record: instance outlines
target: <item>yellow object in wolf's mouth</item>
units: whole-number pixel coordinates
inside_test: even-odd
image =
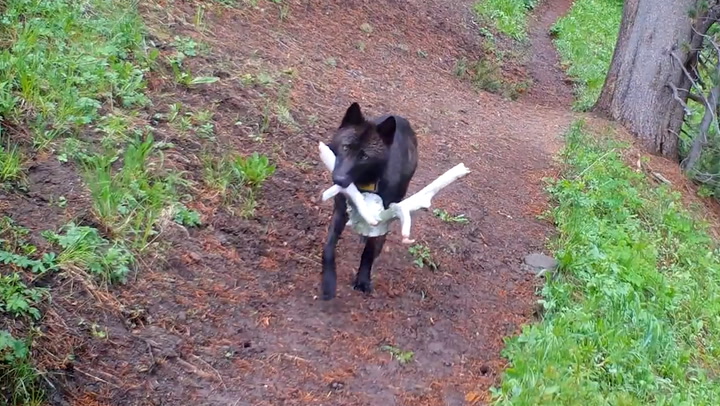
[[[362,192],[368,192],[373,193],[377,191],[377,182],[372,182],[374,183],[358,184],[356,185],[359,191]]]

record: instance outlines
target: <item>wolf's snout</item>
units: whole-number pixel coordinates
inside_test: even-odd
[[[351,181],[349,177],[350,176],[339,174],[333,174],[333,183],[343,188],[347,188],[350,185]]]

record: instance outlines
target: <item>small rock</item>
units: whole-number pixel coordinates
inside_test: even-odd
[[[360,25],[360,28],[363,32],[367,34],[372,33],[373,29],[373,27],[368,23],[364,23]]]
[[[334,380],[329,385],[330,389],[336,391],[342,390],[344,387],[344,383],[340,381]]]
[[[525,264],[530,267],[529,271],[538,274],[542,273],[547,270],[552,271],[556,269],[559,263],[553,258],[543,254],[538,253],[534,253],[526,256],[524,259]]]
[[[540,320],[543,316],[545,311],[544,305],[539,302],[534,305],[533,309],[533,313],[532,315],[536,320]]]

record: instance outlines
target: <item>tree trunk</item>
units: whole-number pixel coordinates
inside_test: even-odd
[[[683,124],[684,112],[682,103],[673,97],[671,83],[679,89],[689,90],[691,81],[682,69],[694,64],[696,53],[690,45],[696,39],[693,33],[693,19],[689,17],[690,11],[696,9],[697,0],[625,0],[620,30],[610,68],[602,92],[592,111],[606,115],[619,122],[638,138],[649,152],[678,160],[678,135]],[[687,101],[687,92],[679,92],[683,103]]]

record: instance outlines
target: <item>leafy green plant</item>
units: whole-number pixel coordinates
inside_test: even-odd
[[[200,215],[199,213],[193,210],[189,209],[183,204],[177,204],[175,207],[175,213],[173,218],[176,223],[189,227],[193,227],[197,226],[201,224]]]
[[[91,330],[92,336],[98,339],[104,340],[108,338],[108,334],[107,329],[100,326],[96,323],[92,323],[91,328]]]
[[[43,298],[46,294],[46,289],[38,288],[28,288],[18,273],[13,272],[7,275],[0,275],[0,311],[7,313],[15,317],[24,316],[29,316],[36,320],[40,318],[40,313],[36,306]]]
[[[37,247],[25,241],[25,237],[29,234],[29,230],[16,224],[10,217],[5,216],[0,219],[0,264],[12,266],[22,269],[29,270],[34,273],[43,273],[54,269],[57,267],[55,254],[51,252],[45,253],[39,260],[32,257],[37,251]]]
[[[183,63],[187,56],[187,55],[182,52],[176,52],[178,53],[166,58],[173,72],[176,81],[185,86],[190,87],[202,84],[209,84],[217,82],[219,79],[218,77],[198,76],[194,76],[189,72],[185,70]]]
[[[119,243],[109,241],[100,236],[98,230],[92,227],[80,226],[70,223],[62,228],[61,233],[43,232],[44,237],[49,241],[60,246],[62,250],[57,258],[58,266],[64,269],[71,269],[87,271],[107,282],[125,282],[127,274],[134,263],[134,256],[129,250]]]
[[[577,0],[573,4],[569,12],[555,23],[550,31],[557,37],[554,41],[560,55],[562,64],[567,67],[566,71],[575,83],[575,92],[576,100],[573,107],[579,111],[585,111],[593,106],[600,94],[610,65],[619,29],[623,5],[620,1],[597,0]]]
[[[29,270],[35,273],[44,273],[57,268],[56,257],[54,253],[45,253],[41,259],[33,259],[25,255],[9,252],[4,250],[0,250],[0,263],[7,265],[12,265],[20,268]]]
[[[463,214],[453,216],[444,209],[434,209],[433,212],[434,215],[442,220],[442,221],[452,223],[468,223],[469,221],[465,215]]]
[[[395,359],[401,364],[407,364],[411,362],[414,357],[414,353],[411,351],[404,351],[398,348],[391,345],[382,345],[381,349],[391,354],[391,356]]]
[[[30,352],[24,342],[13,337],[11,333],[6,330],[0,330],[0,357],[3,361],[10,362],[20,359],[23,359],[27,357]]]
[[[30,358],[30,351],[28,343],[24,340],[16,338],[7,330],[0,330],[0,371],[3,371],[0,375],[0,403],[4,405],[15,405],[38,406],[43,404],[44,396],[38,385],[39,381],[37,371],[33,367]]]
[[[276,169],[275,165],[270,163],[268,157],[254,152],[253,154],[247,157],[236,157],[232,163],[232,169],[238,179],[240,179],[245,182],[253,188],[258,188],[264,183],[266,179],[273,175]]]
[[[409,252],[414,258],[413,262],[418,268],[422,268],[426,266],[432,270],[432,271],[436,271],[438,268],[437,264],[435,263],[429,248],[425,245],[421,244],[415,244],[409,247]]]
[[[61,145],[57,156],[57,160],[64,163],[71,161],[82,161],[87,160],[90,156],[87,143],[84,142],[76,138],[67,138]]]
[[[189,37],[174,36],[174,41],[170,44],[173,46],[181,53],[188,56],[198,56],[198,43],[193,39]]]
[[[645,405],[714,404],[720,397],[720,389],[715,372],[720,365],[720,248],[707,232],[707,226],[685,211],[680,196],[666,185],[656,188],[640,173],[627,166],[623,159],[625,145],[610,138],[592,134],[580,121],[567,132],[566,146],[561,155],[566,172],[561,179],[548,180],[548,190],[556,201],[551,213],[560,234],[552,245],[560,263],[559,272],[542,288],[543,321],[537,324],[525,326],[521,334],[509,340],[504,353],[511,365],[504,373],[501,386],[493,390],[496,405],[558,405],[599,404]]]

